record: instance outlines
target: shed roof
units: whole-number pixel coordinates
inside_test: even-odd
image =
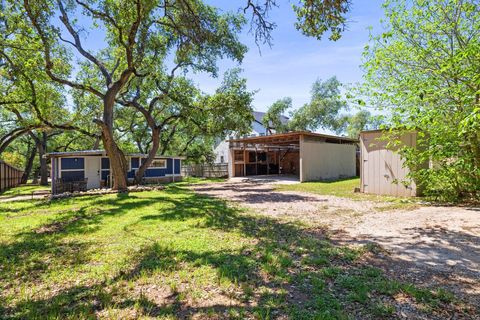
[[[356,139],[345,137],[315,133],[307,131],[294,131],[296,132],[280,133],[263,136],[249,137],[229,140],[229,142],[245,143],[254,144],[298,144],[301,136],[307,137],[318,138],[323,139],[323,142],[340,143],[358,143],[358,139]]]
[[[49,157],[57,157],[80,156],[107,156],[107,154],[105,150],[104,150],[98,149],[100,150],[84,150],[74,151],[58,152],[54,152],[48,153],[44,156]],[[181,156],[168,156],[158,155],[154,157],[157,159],[165,159],[170,158],[181,159],[185,159],[185,157]],[[148,154],[138,153],[129,153],[125,155],[131,157],[139,157],[144,158],[148,157]]]

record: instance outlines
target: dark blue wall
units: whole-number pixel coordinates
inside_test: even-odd
[[[81,171],[62,171],[62,179],[65,181],[79,181],[84,179],[84,172],[83,170]]]
[[[84,158],[61,158],[61,170],[69,170],[76,169],[83,170],[84,168]]]
[[[175,174],[180,174],[181,170],[181,163],[180,159],[176,159],[174,160],[175,164],[175,171],[174,169]]]
[[[131,168],[134,169],[139,168],[139,158],[131,158]]]
[[[70,170],[76,170],[74,171],[62,171],[62,178],[69,180],[79,180],[84,179],[84,158],[80,157],[75,158],[61,158],[61,169]],[[180,165],[181,163],[179,159],[175,159],[167,158],[167,168],[161,169],[147,169],[145,173],[145,177],[162,177],[168,174],[180,174]],[[105,157],[102,157],[101,162],[101,179],[105,181],[110,173],[110,171],[104,169],[109,169],[109,159]],[[136,169],[138,169],[141,159],[137,157],[131,159],[131,170],[127,174],[127,178],[134,178]]]
[[[167,168],[163,169],[147,169],[144,176],[147,177],[162,177],[166,175],[167,174],[172,174],[173,172],[173,159],[169,158],[167,158]],[[138,169],[139,165],[139,158],[131,158],[131,166],[132,170],[130,170],[127,174],[128,178],[134,178],[135,174],[135,169]],[[175,173],[179,174],[180,172],[180,160],[175,160],[176,164],[178,162],[178,163],[175,168]]]
[[[109,158],[103,157],[102,156],[101,163],[101,169],[109,169],[110,165],[109,162]]]
[[[101,173],[101,180],[107,180],[107,176],[110,174],[109,170],[102,170]]]

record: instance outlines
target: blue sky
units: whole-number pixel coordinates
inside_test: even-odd
[[[272,11],[271,19],[277,23],[277,28],[273,33],[273,46],[262,45],[260,54],[252,35],[247,32],[247,27],[240,40],[250,48],[240,67],[244,70],[243,75],[246,79],[250,90],[259,90],[255,96],[253,104],[255,109],[259,111],[264,111],[277,99],[288,96],[292,98],[294,108],[300,106],[309,101],[311,84],[318,78],[325,79],[335,75],[343,83],[354,83],[362,80],[362,72],[360,68],[363,49],[368,42],[369,32],[368,27],[372,27],[374,33],[380,32],[380,20],[383,16],[382,1],[376,0],[353,0],[352,9],[348,16],[350,22],[347,30],[343,35],[341,39],[335,42],[328,40],[328,37],[320,41],[302,35],[294,26],[296,18],[291,6],[291,1],[279,1],[280,6]],[[214,79],[205,75],[195,75],[193,78],[204,92],[212,92],[219,85],[220,79]],[[228,10],[234,10],[241,5],[241,1],[211,0],[207,2]],[[229,61],[221,61],[219,65],[221,73],[226,70],[237,65]]]

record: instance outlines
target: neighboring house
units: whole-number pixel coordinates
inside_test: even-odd
[[[243,137],[253,137],[270,135],[275,133],[275,130],[267,128],[263,122],[263,118],[266,114],[263,112],[254,111],[253,113],[254,119],[252,123],[252,131]],[[223,140],[219,139],[217,141],[214,149],[215,159],[215,163],[228,163],[229,147],[228,140],[235,138],[233,134],[232,136],[223,138]],[[281,120],[284,124],[288,123],[288,118],[282,115]]]
[[[373,130],[369,131],[364,131],[360,133],[361,171],[361,181],[360,190],[363,192],[383,195],[402,196],[420,196],[423,190],[413,181],[409,181],[408,176],[410,169],[404,165],[404,161],[399,153],[387,147],[388,142],[385,138],[385,132],[382,130]],[[401,135],[400,139],[403,145],[417,148],[417,132],[409,132]],[[426,162],[420,168],[428,168],[430,163]]]
[[[280,133],[262,136],[233,139],[229,141],[229,177],[241,177],[261,175],[287,175],[298,178],[299,182],[323,180],[333,180],[355,176],[356,170],[356,146],[359,140],[346,137],[334,136],[303,131],[295,131],[297,132]]]
[[[56,184],[66,182],[86,182],[86,189],[94,189],[109,186],[114,178],[111,174],[110,161],[104,150],[87,150],[83,151],[59,152],[48,153],[46,156],[52,159],[51,167],[52,189],[52,193],[57,193],[58,187]],[[144,179],[148,182],[168,182],[181,179],[181,161],[183,157],[158,156],[152,162],[145,172]],[[141,163],[147,156],[146,154],[133,153],[135,154],[127,154],[128,170],[127,174],[129,182],[133,182],[136,173]]]

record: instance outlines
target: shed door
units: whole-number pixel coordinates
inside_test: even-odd
[[[98,157],[85,157],[85,178],[87,178],[87,189],[92,189],[99,188],[100,186],[100,158]]]

